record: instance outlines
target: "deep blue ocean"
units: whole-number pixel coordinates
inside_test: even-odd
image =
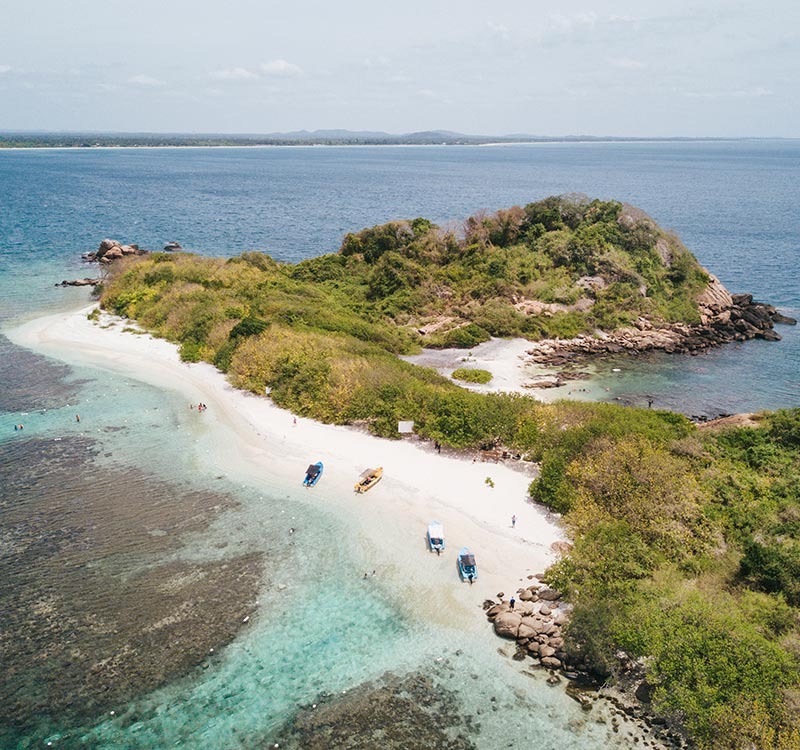
[[[454,730],[486,750],[546,740],[561,748],[624,747],[627,740],[600,729],[565,696],[513,671],[495,654],[495,641],[419,620],[392,590],[356,585],[366,552],[349,537],[345,520],[275,486],[254,487],[210,471],[197,456],[204,437],[187,417],[184,400],[128,379],[59,363],[15,346],[0,337],[0,747],[271,748],[300,708],[325,695],[362,688],[364,705],[371,706],[387,675],[425,674],[476,721]],[[54,282],[95,273],[79,259],[107,236],[155,250],[173,239],[195,253],[229,256],[254,248],[290,262],[337,250],[344,233],[390,220],[423,216],[439,224],[458,223],[479,209],[495,210],[565,192],[625,201],[643,209],[682,240],[732,292],[746,292],[800,318],[800,141],[547,144],[474,147],[308,147],[197,149],[0,150],[0,330],[37,315],[86,305],[88,290],[55,288]],[[705,415],[800,406],[800,329],[782,325],[780,342],[747,341],[698,356],[655,356],[605,363],[597,374],[608,398]],[[290,543],[284,532],[293,513],[305,519]],[[326,615],[312,634],[303,629],[303,617]],[[233,625],[250,613],[256,625],[242,634]],[[356,615],[366,605],[368,622]],[[480,701],[492,694],[491,710]]]

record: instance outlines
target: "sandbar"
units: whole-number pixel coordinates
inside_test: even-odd
[[[201,415],[207,429],[203,459],[221,471],[274,490],[288,488],[295,493],[304,492],[300,486],[307,464],[322,459],[326,468],[320,484],[302,497],[348,514],[365,552],[365,564],[374,565],[416,612],[434,620],[454,615],[452,608],[471,613],[473,627],[487,628],[479,603],[504,591],[508,597],[517,587],[531,583],[525,577],[542,571],[557,558],[554,544],[565,538],[558,518],[530,501],[527,490],[534,473],[530,464],[484,463],[467,455],[438,454],[428,441],[380,439],[353,427],[329,425],[294,416],[267,398],[232,388],[222,373],[208,363],[182,363],[175,345],[152,336],[123,330],[131,322],[103,314],[99,322],[87,319],[94,305],[79,310],[37,318],[5,332],[14,343],[67,363],[92,367],[177,393],[188,406],[202,402],[208,407]],[[459,547],[468,546],[478,559],[479,579],[473,586],[459,582],[455,562]],[[432,519],[444,524],[447,548],[440,561],[425,548],[425,529]],[[383,465],[384,479],[365,495],[354,494],[353,485],[362,469]]]

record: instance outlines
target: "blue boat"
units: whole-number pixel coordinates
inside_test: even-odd
[[[319,480],[323,471],[323,463],[319,461],[307,467],[306,475],[303,481],[303,485],[306,487],[314,487]]]
[[[433,521],[428,525],[427,534],[428,543],[431,551],[433,551],[440,555],[445,548],[443,526],[437,521]]]
[[[463,547],[459,552],[457,560],[460,574],[462,580],[472,583],[477,579],[477,569],[475,557],[467,547]]]

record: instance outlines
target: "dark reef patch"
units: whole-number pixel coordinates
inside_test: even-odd
[[[98,446],[84,437],[59,441],[27,440],[0,446],[0,609],[3,625],[0,635],[0,746],[7,747],[67,727],[93,723],[100,715],[183,674],[201,662],[212,647],[217,649],[233,639],[245,616],[253,612],[262,576],[262,555],[250,554],[209,562],[165,560],[180,549],[184,533],[202,531],[220,512],[235,505],[231,497],[154,480],[138,471],[99,469],[92,462]]]
[[[470,716],[464,716],[457,695],[444,689],[431,677],[421,674],[398,676],[387,674],[378,680],[355,688],[342,695],[321,696],[315,705],[302,708],[290,723],[283,728],[280,734],[261,745],[264,749],[278,746],[295,750],[373,750],[378,747],[387,750],[473,750],[477,747],[470,737],[478,731]]]
[[[6,337],[0,334],[0,403],[0,412],[26,412],[59,407],[76,399],[80,382],[66,380],[71,371],[69,367],[15,345]]]

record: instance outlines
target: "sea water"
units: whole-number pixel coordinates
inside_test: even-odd
[[[260,481],[231,474],[208,460],[208,425],[187,409],[186,398],[109,372],[64,365],[18,348],[0,336],[0,595],[4,609],[3,688],[7,694],[0,740],[3,747],[258,747],[272,741],[303,708],[408,674],[426,674],[473,722],[460,729],[480,749],[543,741],[554,747],[601,748],[625,741],[510,658],[488,628],[465,627],[413,605],[397,571],[364,582],[361,571],[372,567],[374,540],[360,538],[345,510],[327,506],[323,481],[312,496],[282,486],[265,472]],[[290,262],[336,250],[343,233],[393,219],[424,215],[439,223],[457,222],[480,208],[495,209],[569,191],[629,201],[679,233],[687,245],[733,292],[748,291],[794,316],[800,309],[795,269],[800,243],[797,219],[800,143],[766,142],[630,144],[558,144],[492,147],[52,150],[0,152],[0,325],[87,303],[88,290],[54,288],[59,280],[97,273],[78,258],[106,236],[156,249],[171,239],[206,255],[229,255],[256,248]],[[707,414],[800,405],[796,368],[800,341],[794,328],[780,327],[784,341],[737,344],[699,356],[624,359],[599,365],[596,396]],[[101,662],[98,673],[85,674],[87,665]],[[142,653],[121,653],[133,643]]]

